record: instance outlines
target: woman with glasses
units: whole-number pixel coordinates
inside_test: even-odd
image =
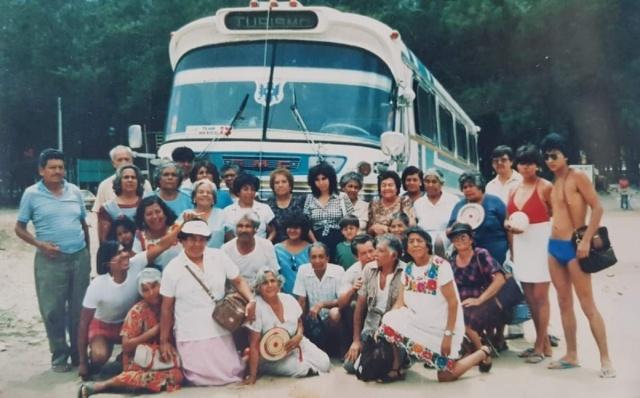
[[[310,244],[303,238],[308,236],[309,228],[309,223],[307,218],[301,213],[289,213],[281,222],[282,227],[285,229],[287,238],[274,246],[277,260],[280,267],[280,273],[284,280],[282,286],[282,291],[291,295],[296,278],[297,271],[300,266],[309,262],[309,253],[308,249]]]

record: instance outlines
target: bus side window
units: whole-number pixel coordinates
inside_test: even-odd
[[[437,133],[436,102],[434,94],[418,85],[416,85],[415,90],[417,94],[417,104],[415,116],[416,126],[417,132],[422,136],[427,138],[437,144]]]
[[[468,157],[468,151],[467,132],[466,127],[460,122],[456,120],[456,142],[457,154],[460,159],[467,161]]]
[[[453,117],[450,111],[440,105],[439,109],[440,131],[440,139],[441,147],[445,148],[451,152],[454,152],[455,143],[454,140],[454,126]]]
[[[477,140],[475,135],[471,134],[470,133],[469,137],[470,161],[473,166],[476,166],[478,162],[477,149]]]

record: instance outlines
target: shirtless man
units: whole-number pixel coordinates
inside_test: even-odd
[[[574,288],[582,309],[588,320],[599,350],[601,364],[600,377],[610,378],[616,375],[609,356],[604,321],[596,306],[592,291],[591,276],[581,270],[577,259],[588,256],[591,240],[598,227],[604,212],[594,188],[585,174],[569,169],[567,155],[567,143],[562,136],[553,133],[546,136],[541,143],[546,165],[555,176],[551,196],[551,202],[553,213],[552,230],[548,248],[549,268],[552,282],[556,290],[567,347],[565,356],[549,365],[549,369],[565,369],[578,367],[576,328],[576,319],[573,307],[573,290]],[[572,233],[575,229],[585,224],[588,207],[592,210],[584,237],[575,250],[571,240]]]

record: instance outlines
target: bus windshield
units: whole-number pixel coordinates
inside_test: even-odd
[[[381,133],[393,129],[395,84],[389,68],[377,57],[362,49],[334,44],[310,42],[270,41],[236,43],[200,48],[185,55],[180,61],[176,69],[166,129],[168,135],[188,132],[203,126],[226,126],[232,120],[244,98],[250,97],[241,117],[233,127],[236,132],[246,129],[262,130],[267,100],[270,105],[267,127],[269,131],[302,133],[305,129],[314,134],[339,136],[378,142]],[[278,137],[270,133],[269,137]]]

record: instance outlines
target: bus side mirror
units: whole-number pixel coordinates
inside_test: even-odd
[[[398,132],[391,131],[387,131],[382,134],[380,138],[381,148],[383,154],[392,158],[396,158],[401,155],[402,155],[405,149],[405,138],[403,134]]]
[[[128,144],[130,148],[139,148],[143,146],[143,142],[142,129],[141,125],[130,125],[128,128]]]

